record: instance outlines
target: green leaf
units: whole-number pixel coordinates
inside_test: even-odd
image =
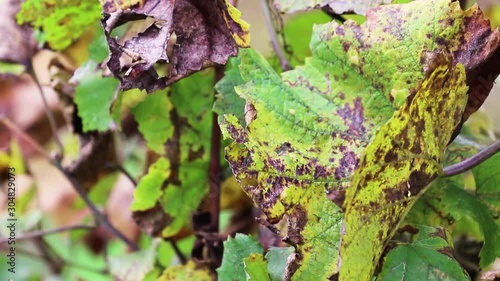
[[[244,263],[244,259],[254,253],[258,254],[262,254],[263,252],[262,246],[253,237],[238,233],[237,233],[234,239],[230,237],[224,242],[224,248],[222,264],[217,270],[218,276],[218,280],[222,281],[247,280]]]
[[[484,244],[479,255],[480,259],[479,265],[483,268],[494,262],[496,258],[500,257],[500,240],[497,238],[500,237],[500,226],[495,220],[490,209],[488,207],[478,195],[472,194],[464,190],[459,186],[451,185],[450,184],[440,187],[444,190],[445,211],[449,213],[457,220],[459,220],[463,217],[471,218],[478,226],[484,238]]]
[[[259,187],[255,188],[250,185],[243,187],[263,209],[269,221],[274,223],[280,220],[285,214],[289,216],[289,225],[288,236],[289,242],[297,246],[299,254],[287,269],[299,276],[319,275],[327,278],[336,271],[337,243],[339,239],[341,210],[325,196],[325,191],[345,188],[357,162],[357,156],[369,137],[362,134],[376,122],[363,122],[351,124],[351,116],[359,116],[363,110],[362,99],[346,96],[344,100],[333,100],[338,93],[328,94],[333,98],[312,98],[321,95],[315,91],[327,90],[326,81],[320,79],[312,82],[318,85],[306,85],[303,76],[284,83],[261,56],[249,49],[240,51],[242,62],[240,66],[241,77],[248,83],[236,88],[237,93],[251,103],[258,117],[243,128],[234,115],[225,115],[221,127],[224,134],[237,142],[226,148],[226,156],[237,178],[241,181],[257,177]],[[367,84],[360,86],[359,92],[370,96],[372,87]],[[384,116],[383,112],[364,112],[381,122]],[[308,76],[319,71],[309,64],[309,70],[298,72]],[[383,104],[383,99],[372,98],[377,104]],[[393,106],[386,102],[390,114]],[[296,270],[303,264],[308,265],[302,269]],[[336,154],[341,147],[344,153]],[[296,87],[287,87],[288,82]],[[354,132],[348,132],[351,125]],[[340,112],[333,116],[331,112]]]
[[[472,169],[476,185],[476,189],[475,192],[480,199],[491,209],[495,217],[499,218],[500,212],[500,153],[497,153],[487,160],[480,165]]]
[[[139,123],[139,130],[144,134],[150,148],[155,148],[157,152],[165,152],[165,159],[169,162],[168,175],[163,181],[155,182],[154,195],[149,197],[147,207],[142,207],[134,212],[134,218],[141,228],[150,235],[168,237],[174,236],[185,226],[189,227],[192,213],[196,211],[208,190],[207,186],[208,178],[207,173],[211,141],[214,71],[202,71],[181,80],[171,87],[168,98],[164,93],[157,92],[147,96],[145,100],[134,107],[132,111]],[[122,106],[127,101],[124,97]]]
[[[294,247],[271,247],[266,254],[266,258],[268,262],[268,271],[272,281],[282,281],[285,270],[286,264],[288,258],[294,251]]]
[[[138,184],[134,192],[134,200],[132,204],[131,209],[134,211],[146,210],[155,206],[157,199],[158,201],[162,194],[161,188],[163,183],[168,177],[170,173],[170,164],[168,160],[164,158],[159,158],[154,164],[150,166],[148,174],[143,177]]]
[[[442,230],[420,225],[416,240],[409,244],[401,245],[390,251],[385,258],[384,264],[377,280],[384,281],[432,281],[439,281],[443,280],[454,281],[465,281],[470,280],[467,274],[460,266],[456,260],[440,251],[447,252],[452,245],[448,241],[450,240]]]
[[[267,262],[264,258],[262,254],[252,253],[247,257],[243,259],[246,276],[246,281],[271,281],[268,271],[267,266]]]
[[[112,101],[118,86],[118,80],[108,77],[101,77],[100,74],[94,74],[83,77],[75,91],[75,102],[78,108],[78,114],[82,121],[84,132],[92,131],[95,130],[101,132],[108,131],[112,123],[110,112]]]
[[[139,130],[146,140],[148,148],[149,148],[159,154],[165,154],[165,142],[173,135],[174,127],[170,119],[170,112],[173,107],[169,99],[168,99],[165,91],[157,91],[148,95],[147,95],[145,99],[131,110],[139,126]]]
[[[360,161],[360,156],[379,128],[392,117],[391,125],[379,137],[381,152],[390,153],[386,158],[377,153],[378,163],[367,164],[366,175],[379,172],[392,159],[409,159],[390,165],[406,167],[398,173],[390,174],[388,169],[383,174],[389,179],[385,188],[398,194],[409,188],[400,185],[409,180],[410,172],[422,169],[426,176],[417,184],[412,196],[419,194],[429,181],[440,173],[441,157],[454,129],[459,125],[464,108],[465,74],[472,71],[473,65],[457,66],[480,42],[468,41],[474,34],[474,22],[483,23],[482,15],[474,8],[464,14],[456,2],[434,0],[430,1],[416,1],[406,5],[388,5],[373,10],[361,26],[349,20],[342,25],[333,22],[315,27],[311,44],[312,56],[306,60],[305,65],[284,73],[279,77],[263,59],[250,50],[241,50],[240,76],[246,83],[235,88],[236,92],[246,100],[246,127],[233,115],[226,115],[221,123],[223,134],[236,141],[226,149],[226,156],[233,171],[245,190],[264,211],[270,223],[276,223],[286,215],[289,221],[288,242],[296,246],[297,254],[286,269],[298,280],[312,275],[326,279],[338,272],[337,261],[340,210],[324,197],[327,192],[331,199],[340,201],[342,193],[351,182],[346,203],[349,212],[355,210],[354,218],[348,219],[349,231],[342,244],[351,244],[355,232],[361,239],[350,261],[342,260],[342,266],[348,268],[356,263],[365,268],[346,273],[354,278],[368,279],[383,247],[397,225],[415,200],[411,200],[394,216],[383,224],[378,220],[392,215],[381,213],[370,222],[360,217],[374,214],[364,210],[372,207],[367,203],[376,197],[375,206],[398,206],[399,202],[391,202],[394,198],[376,198],[384,193],[376,183],[358,198],[359,178],[353,184],[351,178]],[[442,99],[447,100],[452,87],[457,87],[449,104],[433,104]],[[454,77],[440,88],[433,79],[441,81],[441,76]],[[435,126],[433,118],[447,111],[448,115]],[[431,146],[420,150],[415,141],[426,143],[430,139]],[[406,129],[415,140],[402,139]],[[411,113],[416,115],[413,121],[406,115]],[[258,184],[245,184],[250,180],[257,180]],[[356,227],[367,227],[369,234]],[[402,182],[396,183],[394,177],[401,177]],[[406,108],[393,116],[394,110]],[[370,153],[377,151],[377,147],[371,147]],[[356,261],[358,253],[362,257],[361,261]],[[488,37],[495,37],[489,29]],[[432,127],[444,130],[434,132]],[[418,104],[408,104],[418,100]],[[380,239],[376,234],[380,230]]]
[[[190,260],[184,265],[178,265],[167,268],[160,277],[157,281],[183,281],[187,280],[202,281],[212,281],[213,279],[211,276],[210,270],[204,267],[199,268],[194,262]]]
[[[434,225],[446,226],[449,230],[454,230],[457,225],[466,223],[467,234],[471,234],[477,238],[485,242],[480,253],[480,266],[483,268],[493,262],[496,257],[500,257],[500,244],[497,238],[500,234],[500,228],[496,219],[498,210],[494,207],[497,202],[495,192],[498,194],[497,184],[492,184],[491,192],[482,193],[483,181],[489,181],[496,182],[497,169],[496,165],[499,158],[495,155],[472,170],[473,179],[476,184],[475,190],[464,182],[464,178],[469,176],[465,174],[444,178],[440,178],[433,182],[428,191],[417,202],[409,214],[407,221],[414,223],[426,223]],[[465,141],[464,136],[456,140],[447,150],[445,157],[448,165],[465,160],[478,152],[477,145],[471,141]],[[456,235],[462,235],[459,231]]]
[[[147,249],[136,252],[118,256],[112,256],[108,257],[108,262],[110,271],[116,279],[126,281],[130,281],[143,280],[148,273],[154,269],[154,265],[156,258],[156,250],[160,243],[160,239],[155,239]]]
[[[63,1],[37,0],[28,0],[22,4],[21,9],[17,16],[17,20],[18,24],[23,24],[27,23],[38,29],[44,30],[44,37],[52,49],[57,50],[62,50],[69,46],[72,42],[82,36],[85,31],[99,20],[101,16],[101,7],[98,1],[74,0]]]
[[[106,39],[102,30],[102,29],[99,28],[97,32],[98,32],[95,36],[94,40],[90,43],[88,47],[89,53],[89,59],[91,59],[97,62],[103,62],[106,58],[108,55],[108,47]]]
[[[244,82],[237,67],[241,64],[241,58],[239,54],[238,57],[231,58],[226,65],[224,76],[224,79],[222,79],[216,84],[215,89],[217,91],[216,98],[217,98],[214,104],[213,111],[219,114],[219,121],[222,121],[222,114],[232,114],[237,117],[241,124],[244,122],[244,112],[245,100],[237,95],[233,87],[243,84]]]

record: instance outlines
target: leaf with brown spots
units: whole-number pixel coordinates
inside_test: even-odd
[[[247,84],[236,87],[236,91],[251,105],[247,109],[253,111],[245,129],[235,115],[225,115],[221,124],[224,134],[235,140],[226,150],[226,156],[238,180],[243,183],[252,178],[257,178],[258,186],[246,184],[243,188],[263,210],[271,223],[276,223],[286,215],[288,219],[288,233],[285,239],[296,247],[296,253],[287,266],[286,275],[295,280],[306,280],[312,275],[326,279],[337,271],[336,262],[340,229],[341,209],[327,197],[326,193],[338,191],[342,193],[358,163],[358,157],[373,135],[375,127],[383,124],[393,113],[392,105],[362,79],[355,73],[349,73],[351,79],[358,81],[356,95],[345,95],[341,86],[329,93],[327,86],[313,80],[311,85],[299,85],[304,78],[282,80],[260,55],[249,49],[240,50],[241,58],[240,71],[242,78]],[[337,73],[322,69],[331,73],[331,78],[337,80]],[[311,71],[317,66],[309,65]]]
[[[394,233],[397,227],[419,196],[423,193],[430,182],[439,176],[442,170],[442,157],[456,127],[461,120],[467,100],[467,87],[464,67],[460,64],[453,66],[451,58],[441,55],[434,59],[434,65],[429,66],[429,73],[416,93],[408,97],[405,103],[379,131],[364,153],[361,162],[352,179],[346,194],[344,223],[345,227],[340,249],[341,261],[340,280],[370,280],[385,246]]]
[[[121,82],[121,89],[140,88],[151,92],[158,89],[162,89],[176,81],[208,66],[219,64],[225,64],[228,58],[237,54],[239,47],[248,47],[250,38],[248,31],[250,26],[240,18],[241,13],[224,0],[191,1],[187,0],[168,1],[152,0],[142,0],[124,10],[114,1],[104,2],[104,15],[102,23],[110,50],[110,58],[108,62],[108,67]],[[141,20],[150,20],[145,30],[134,37],[120,42],[111,34],[114,29],[123,24]],[[158,72],[164,73],[161,78]]]
[[[465,24],[466,16],[457,3],[446,0],[419,0],[403,5],[388,5],[369,10],[365,24],[360,25],[349,20],[342,25],[333,22],[315,26],[310,46],[312,55],[304,65],[278,75],[261,56],[250,50],[242,50],[239,69],[243,82],[234,88],[236,93],[245,100],[246,125],[230,112],[224,116],[221,125],[224,135],[236,141],[226,149],[226,156],[234,173],[244,189],[263,210],[272,224],[285,217],[289,220],[286,240],[295,246],[296,252],[287,267],[287,277],[296,280],[304,280],[313,275],[323,280],[338,272],[337,256],[341,210],[331,200],[341,205],[346,187],[359,164],[361,155],[380,127],[388,121],[396,110],[405,105],[408,98],[415,97],[426,76],[431,74],[444,53],[449,55],[446,65],[450,72],[459,66],[461,54],[471,53],[482,41],[469,38],[480,15],[470,16],[471,23]],[[434,127],[422,119],[417,119],[413,130],[428,134],[416,136],[418,143],[430,137],[426,126],[434,128],[430,133],[442,137],[441,127]],[[388,150],[384,156],[377,159],[383,163],[390,162],[401,157],[396,150]],[[452,99],[456,93],[443,92],[439,98],[431,96],[432,101],[456,102]],[[415,155],[425,153],[427,149],[415,144],[409,151]],[[427,175],[423,171],[415,171],[411,177],[412,182]],[[484,33],[489,42],[494,42],[497,32]],[[400,196],[395,188],[388,192],[388,198]],[[433,113],[435,104],[429,104],[423,110]],[[388,145],[396,146],[401,139],[390,139]],[[485,62],[494,57],[490,54],[477,59]],[[463,79],[472,71],[466,64]],[[257,180],[257,185],[245,184],[250,180]],[[453,129],[460,128],[461,116]],[[454,138],[449,135],[448,142]]]

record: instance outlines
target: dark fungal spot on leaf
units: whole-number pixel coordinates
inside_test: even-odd
[[[205,154],[204,149],[205,148],[201,147],[197,150],[196,151],[192,149],[192,146],[190,146],[188,153],[188,161],[192,161],[200,158]]]
[[[238,129],[232,124],[228,124],[227,123],[226,128],[230,135],[232,139],[238,143],[243,143],[247,141],[247,135],[246,131]]]
[[[411,172],[408,182],[408,188],[412,195],[416,195],[420,193],[420,192],[430,181],[430,176],[426,174],[426,173],[419,170],[415,170]],[[424,167],[422,167],[423,171]]]
[[[347,52],[349,49],[351,45],[349,42],[343,42],[342,46],[343,46],[344,51]]]
[[[425,131],[426,126],[426,122],[422,119],[421,119],[416,123],[416,127],[417,131],[423,132],[424,131]]]
[[[397,202],[401,200],[405,197],[405,193],[402,191],[396,188],[386,188],[388,189],[384,189],[385,196],[384,197],[387,203],[388,202]]]
[[[318,166],[315,167],[314,176],[315,179],[324,178],[326,178],[328,175],[327,169],[323,166],[318,165]]]
[[[296,167],[295,172],[297,176],[307,175],[311,173],[311,170],[309,166],[304,164]]]
[[[344,210],[344,206],[345,194],[345,190],[343,189],[335,190],[337,189],[332,189],[328,191],[327,196],[329,199],[342,209]]]
[[[279,159],[268,159],[268,164],[277,171],[280,172],[284,172],[285,166],[283,162],[283,160]]]
[[[275,151],[278,155],[282,156],[286,154],[287,153],[293,152],[294,150],[289,142],[286,142],[284,143],[278,147]]]
[[[422,153],[422,150],[419,143],[416,143],[411,147],[410,152],[411,152],[416,155],[418,155]]]
[[[397,154],[396,151],[392,150],[391,150],[387,152],[384,158],[384,162],[387,163],[395,162],[397,158]]]
[[[354,101],[352,108],[346,103],[344,107],[337,110],[337,114],[344,120],[344,124],[349,127],[348,131],[350,134],[361,137],[366,134],[366,130],[363,124],[365,120],[363,110],[362,102],[360,97],[357,97]]]

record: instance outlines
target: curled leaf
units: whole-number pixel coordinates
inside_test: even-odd
[[[340,280],[370,280],[383,250],[388,241],[393,235],[399,224],[416,200],[424,191],[430,182],[440,175],[442,168],[442,157],[455,128],[461,119],[467,101],[464,67],[460,64],[453,68],[450,57],[438,56],[431,71],[415,94],[408,97],[406,102],[380,130],[364,152],[360,165],[356,171],[346,192],[345,228],[341,244],[341,261]]]
[[[111,54],[108,65],[113,74],[120,79],[122,89],[129,89],[134,88],[145,89],[149,92],[163,88],[182,78],[210,65],[219,64],[225,64],[228,58],[237,54],[239,47],[245,47],[249,45],[248,24],[240,19],[241,13],[224,0],[194,1],[181,0],[175,1],[162,1],[146,0],[131,6],[126,5],[126,9],[112,1],[104,3],[104,16],[102,22]],[[153,20],[144,31],[122,43],[112,36],[111,32],[117,27],[123,24],[149,18]],[[168,73],[162,78],[157,71],[161,64],[166,67],[161,71]]]

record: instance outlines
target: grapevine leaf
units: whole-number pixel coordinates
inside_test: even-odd
[[[244,189],[263,210],[271,223],[277,223],[285,214],[290,222],[287,240],[296,247],[297,253],[288,264],[286,275],[298,279],[313,275],[326,279],[338,271],[336,260],[340,209],[326,201],[323,194],[327,192],[331,200],[342,203],[342,194],[359,163],[359,157],[379,127],[390,119],[395,110],[405,105],[408,96],[413,97],[425,78],[435,68],[434,61],[440,61],[441,53],[452,54],[446,67],[455,69],[472,49],[477,50],[474,44],[487,44],[481,41],[468,41],[474,29],[473,22],[481,19],[480,11],[467,19],[456,2],[434,0],[430,1],[417,1],[404,5],[388,5],[371,10],[362,26],[348,20],[342,25],[333,22],[315,27],[311,44],[311,57],[306,59],[305,65],[278,76],[261,57],[250,50],[241,50],[240,76],[246,83],[235,87],[236,93],[246,100],[245,114],[246,128],[234,115],[226,114],[220,123],[224,135],[236,141],[226,149],[226,157],[234,173]],[[481,61],[489,61],[496,49],[490,47],[490,53],[486,52],[477,58]],[[499,34],[490,31],[484,35],[494,42]],[[464,78],[474,71],[466,64]],[[244,184],[250,180],[257,180],[258,185]],[[456,122],[454,132],[462,123]],[[462,90],[463,83],[455,81]]]
[[[500,228],[499,224],[495,222],[491,211],[477,195],[469,193],[459,186],[451,185],[450,184],[440,187],[443,189],[445,206],[444,211],[450,213],[457,221],[464,217],[472,218],[472,221],[476,222],[484,238],[484,244],[480,253],[480,261],[479,265],[483,268],[495,261],[496,257],[500,257],[500,242],[498,238],[500,235]]]
[[[196,265],[193,261],[189,261],[184,265],[179,265],[168,267],[163,273],[156,281],[182,281],[186,280],[207,281],[212,281],[213,279],[210,272],[208,268]]]
[[[165,154],[165,149],[164,144],[168,138],[172,137],[174,129],[170,119],[170,112],[172,109],[172,105],[168,98],[167,99],[166,91],[157,91],[151,94],[150,94],[140,103],[131,110],[139,126],[139,130],[146,140],[148,148],[149,148],[159,154]]]
[[[45,39],[53,50],[62,50],[66,48],[75,40],[84,34],[101,16],[101,7],[98,1],[74,0],[56,2],[45,0],[30,0],[23,3],[20,11],[17,16],[17,22],[20,24],[28,23],[38,29],[42,29],[45,34]]]
[[[362,132],[372,124],[352,124],[352,128],[358,132],[360,136],[352,136],[347,141],[343,140],[343,135],[349,137],[348,132],[328,132],[328,127],[339,127],[347,131],[349,123],[345,126],[341,117],[332,116],[326,107],[312,111],[313,104],[309,106],[303,102],[312,102],[301,88],[296,89],[287,87],[262,57],[251,50],[240,50],[242,61],[240,68],[243,79],[250,82],[243,86],[235,87],[238,94],[252,104],[257,115],[244,129],[233,115],[226,115],[221,125],[224,133],[236,141],[226,148],[226,156],[237,178],[243,182],[248,178],[257,178],[260,187],[244,186],[245,191],[258,203],[266,214],[269,221],[274,223],[280,220],[286,213],[289,217],[288,241],[297,247],[297,254],[287,269],[289,277],[293,274],[307,276],[314,274],[330,274],[335,271],[335,263],[340,227],[341,210],[324,195],[327,189],[340,189],[347,184],[346,177],[353,172],[357,159],[356,155],[351,149],[356,150],[366,141]],[[349,98],[343,105],[339,100],[338,111],[346,116],[362,116],[363,112],[361,99]],[[303,125],[318,119],[319,114],[324,122],[317,122],[317,127],[308,128]],[[336,146],[341,146],[344,154],[334,155]],[[297,271],[301,264],[306,264],[311,266]],[[269,138],[269,130],[273,130],[273,138]],[[335,177],[335,181],[328,181],[328,177]],[[284,119],[286,126],[279,126]],[[343,125],[335,126],[335,121]]]
[[[469,86],[468,97],[468,102],[463,119],[467,120],[470,115],[479,109],[490,92],[496,79],[500,73],[500,29],[491,30],[490,23],[479,8],[476,3],[473,7],[464,12],[463,19],[465,33],[463,37],[463,43],[458,45],[456,51],[454,51],[454,60],[463,63],[466,69],[467,77],[467,85]]]
[[[476,184],[476,188],[475,192],[480,199],[492,210],[494,216],[498,218],[500,215],[500,190],[499,186],[500,180],[500,154],[498,153],[487,160],[480,165],[472,169]]]
[[[436,58],[434,66],[430,66],[429,73],[416,93],[408,97],[407,101],[379,131],[372,142],[368,146],[346,192],[345,229],[341,245],[341,263],[340,280],[369,280],[374,272],[383,249],[414,202],[424,191],[427,185],[442,172],[442,157],[456,127],[461,120],[467,97],[467,87],[465,83],[465,68],[460,64],[453,68],[450,58],[443,55]]]
[[[399,246],[389,252],[385,258],[384,264],[380,274],[376,280],[391,281],[399,280],[408,281],[418,280],[433,281],[447,280],[450,281],[465,281],[470,280],[466,272],[462,269],[457,261],[451,257],[448,249],[452,246],[449,239],[444,231],[439,228],[435,229],[431,227],[420,225],[416,240],[412,243]]]
[[[140,130],[148,141],[148,146],[164,153],[161,164],[161,168],[158,172],[151,171],[144,177],[145,187],[141,189],[142,179],[134,195],[135,196],[133,217],[142,230],[151,235],[156,236],[170,237],[178,233],[188,223],[193,212],[197,210],[207,191],[208,154],[210,145],[210,137],[212,117],[213,83],[214,77],[213,72],[203,71],[175,83],[168,92],[168,97],[164,91],[158,91],[150,95],[131,110],[138,121]]]
[[[241,280],[247,280],[245,270],[244,259],[252,254],[263,254],[263,249],[259,242],[250,236],[238,233],[237,233],[234,239],[230,237],[224,242],[224,248],[222,264],[217,270],[218,276],[218,280],[224,281]]]
[[[247,257],[243,258],[244,268],[246,275],[246,281],[271,281],[268,271],[267,266],[267,262],[264,258],[262,254],[252,253]]]
[[[307,10],[319,7],[323,7],[326,6],[333,10],[336,14],[341,14],[347,12],[353,11],[357,14],[366,14],[367,10],[378,6],[384,4],[389,4],[393,1],[389,0],[352,0],[348,1],[340,0],[274,0],[275,4],[282,12],[291,13],[303,10]]]
[[[268,271],[272,281],[282,281],[285,270],[287,258],[294,252],[294,247],[271,247],[266,254],[266,258],[268,262]]]
[[[216,64],[225,64],[228,58],[237,54],[238,48],[248,46],[249,42],[248,24],[240,19],[241,13],[224,0],[194,1],[180,0],[182,1],[142,1],[136,5],[119,6],[113,1],[107,1],[104,5],[104,17],[102,21],[111,54],[108,66],[115,76],[120,79],[122,89],[129,89],[134,88],[145,89],[149,92],[163,88],[184,77],[205,67]],[[155,21],[142,32],[121,44],[110,33],[121,24],[147,18],[151,18]],[[160,77],[155,68],[156,63],[161,64],[169,63],[171,68],[165,77]],[[167,57],[167,49],[172,49],[172,54]],[[122,57],[128,58],[128,62],[124,63]]]
[[[405,220],[409,223],[414,224],[421,224],[439,226],[445,227],[449,230],[454,230],[456,219],[446,211],[446,189],[441,187],[451,185],[464,187],[463,175],[459,175],[451,177],[444,178],[440,178],[433,182],[425,193],[418,199]],[[464,138],[462,134],[447,148],[444,158],[445,167],[462,161],[463,161],[478,152],[478,149],[472,146],[465,144],[474,144],[474,142],[465,138]],[[464,127],[462,131],[468,127]]]
[[[85,77],[84,77],[76,88],[74,100],[78,109],[78,116],[81,118],[84,132],[87,132],[95,130],[101,132],[109,130],[112,123],[112,119],[110,114],[110,110],[113,99],[118,86],[118,81],[111,77],[102,77],[99,72]]]
[[[227,114],[232,114],[236,116],[241,123],[244,121],[244,115],[243,111],[245,104],[245,100],[238,96],[233,88],[244,83],[244,81],[241,77],[238,67],[241,62],[240,56],[230,59],[226,65],[224,76],[225,78],[221,80],[216,85],[215,89],[217,92],[216,99],[213,110],[220,115]]]
[[[134,201],[131,207],[133,211],[137,211],[144,210],[151,208],[155,206],[157,200],[159,200],[162,192],[161,187],[163,183],[168,177],[170,173],[170,163],[164,158],[159,158],[155,163],[151,165],[149,169],[148,174],[143,177],[137,186],[134,192]]]
[[[472,223],[474,229],[478,229],[478,239],[483,240],[484,244],[480,254],[480,266],[483,268],[494,261],[496,257],[500,257],[500,244],[497,238],[500,234],[500,228],[495,219],[498,215],[498,195],[498,189],[494,183],[492,187],[488,187],[488,180],[495,181],[495,177],[498,170],[495,166],[498,160],[496,155],[471,170],[476,187],[474,191],[464,180],[472,175],[457,175],[452,177],[440,178],[433,182],[428,191],[420,198],[412,209],[407,221],[414,223],[426,223],[436,225],[446,226],[450,229],[454,229],[455,223],[463,219],[469,219]],[[447,150],[445,157],[447,165],[462,161],[478,152],[477,144],[472,141],[466,139],[461,135]],[[482,192],[486,188],[491,188],[490,192]],[[467,133],[472,128],[465,128]]]

